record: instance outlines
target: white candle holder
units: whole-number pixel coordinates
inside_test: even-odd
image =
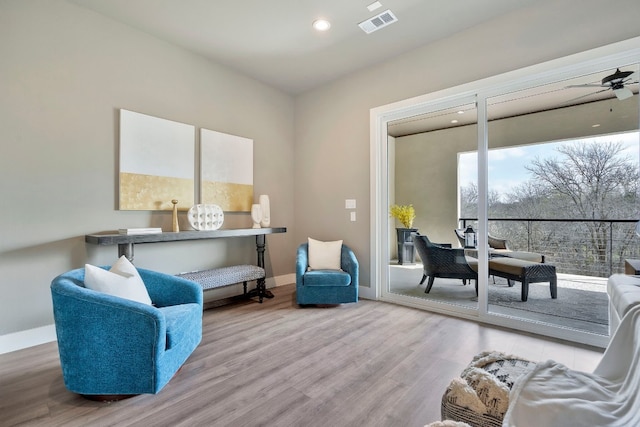
[[[251,228],[261,228],[262,212],[260,204],[253,204],[251,210],[251,217],[253,221],[253,227]]]
[[[261,219],[260,223],[261,227],[266,228],[270,227],[270,203],[268,195],[259,195],[259,202],[261,209]]]

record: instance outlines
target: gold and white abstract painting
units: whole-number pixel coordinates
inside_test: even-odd
[[[119,206],[120,210],[172,210],[171,199],[178,199],[178,210],[187,210],[194,204],[195,192],[195,126],[120,109],[120,149]]]
[[[200,189],[201,194],[200,202],[206,204],[215,204],[219,206],[226,212],[250,212],[253,201],[253,140],[242,137],[205,129],[200,129],[201,176]]]

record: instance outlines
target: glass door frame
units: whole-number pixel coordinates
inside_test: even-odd
[[[371,109],[370,114],[370,148],[371,162],[370,175],[371,261],[372,288],[364,297],[406,305],[524,331],[605,348],[609,337],[496,314],[488,311],[487,297],[488,275],[487,231],[488,153],[487,98],[519,90],[627,64],[636,64],[640,62],[640,37],[611,45],[458,86]],[[430,302],[415,301],[389,292],[389,231],[388,198],[389,194],[388,177],[389,168],[387,127],[390,122],[467,102],[471,99],[477,100],[478,156],[478,197],[479,280],[478,284],[479,294],[477,310],[467,309]]]
[[[478,318],[478,305],[483,303],[480,298],[475,308],[465,307],[457,305],[447,304],[422,298],[413,298],[409,300],[405,297],[391,291],[389,279],[389,269],[381,273],[384,280],[380,290],[379,299],[383,301],[397,303],[438,312],[455,314],[471,318]],[[442,99],[427,103],[412,110],[411,115],[419,115],[430,112],[457,109],[462,105],[477,104],[477,96],[473,94],[465,96],[458,96],[447,99]],[[388,197],[390,193],[388,188],[389,182],[389,162],[394,160],[387,158],[382,165],[386,170],[382,184],[386,187],[387,198],[383,201],[383,205],[387,206],[387,215],[382,219],[387,230],[384,240],[379,248],[384,250],[383,259],[391,259],[389,251],[390,245],[390,231],[393,225],[393,220],[389,218],[388,209],[390,202]],[[394,115],[390,115],[384,123],[381,132],[386,135],[388,123],[398,119]],[[386,157],[389,152],[387,138],[382,154]],[[487,284],[479,280],[479,295],[483,295],[480,289]],[[488,272],[486,262],[483,271]],[[483,240],[486,247],[486,236]],[[482,247],[482,241],[479,241],[479,246]],[[478,270],[483,277],[482,270]],[[485,257],[487,251],[484,249]],[[402,118],[408,117],[405,114]]]

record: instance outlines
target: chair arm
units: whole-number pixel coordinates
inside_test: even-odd
[[[463,248],[447,248],[444,250],[449,251],[454,255],[452,256],[457,257],[455,258],[462,256],[464,257],[465,253],[465,249]]]
[[[489,246],[493,249],[502,249],[509,250],[507,239],[503,239],[488,235],[488,242]]]
[[[428,249],[434,256],[438,260],[438,264],[447,264],[459,262],[460,259],[465,259],[464,254],[464,248],[451,248],[438,245],[434,245]]]
[[[137,268],[153,303],[158,307],[191,303],[195,303],[202,306],[203,302],[203,294],[202,287],[196,283],[180,277],[154,271]]]
[[[449,250],[451,250],[453,254],[453,262],[457,264],[468,265],[467,259],[465,254],[465,250],[462,248],[453,248]]]
[[[435,245],[445,248],[452,248],[452,244],[448,243],[432,243]]]
[[[308,244],[304,243],[299,246],[297,250],[296,263],[296,283],[302,285],[303,283],[303,277],[307,269],[308,263]]]
[[[465,250],[462,248],[448,248],[433,246],[432,249],[434,257],[437,261],[437,271],[465,271],[470,268],[465,255]]]
[[[160,310],[152,306],[87,289],[74,283],[71,279],[58,277],[52,282],[51,289],[56,330],[61,355],[68,363],[72,358],[94,368],[99,365],[107,371],[110,363],[122,364],[121,359],[126,359],[130,355],[135,355],[137,366],[153,366],[158,352],[166,348],[166,322],[165,317]],[[138,375],[139,371],[131,374]]]
[[[343,244],[341,252],[341,268],[351,276],[352,280],[352,284],[357,287],[359,286],[359,264],[354,252],[347,246]]]

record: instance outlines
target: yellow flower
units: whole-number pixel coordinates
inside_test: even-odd
[[[413,222],[416,216],[414,207],[411,205],[392,205],[390,208],[390,216],[395,218],[406,228],[412,228]]]

